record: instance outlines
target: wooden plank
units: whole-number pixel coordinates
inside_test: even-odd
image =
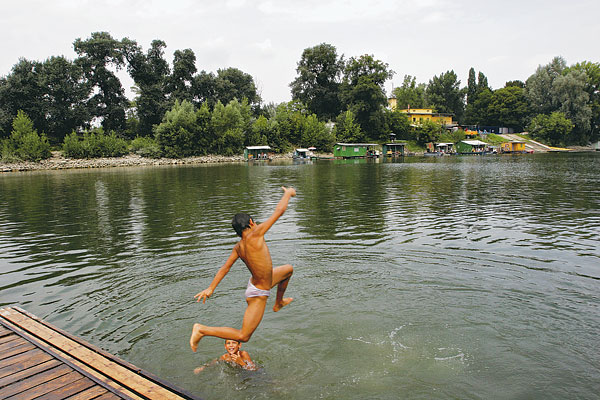
[[[89,366],[57,348],[53,347],[49,347],[46,343],[37,338],[6,319],[2,320],[2,315],[4,310],[0,310],[0,322],[4,323],[21,336],[34,343],[45,351],[49,353],[77,369],[100,385],[104,385],[106,392],[113,392],[118,394],[122,399],[143,400],[144,399],[113,380],[109,377],[104,375],[93,369]]]
[[[0,360],[6,359],[19,354],[35,349],[35,346],[28,342],[26,342],[26,343],[19,346],[14,347],[9,350],[0,353]]]
[[[71,371],[73,372],[61,376],[34,387],[10,397],[6,398],[6,400],[31,400],[39,397],[55,390],[63,387],[83,378],[83,376],[75,371]]]
[[[159,400],[160,399],[167,399],[182,398],[176,394],[136,374],[122,366],[112,361],[105,358],[93,351],[39,323],[24,315],[13,310],[0,310],[0,315],[11,322],[32,334],[42,339],[63,352],[68,354],[92,368],[105,374],[110,370],[110,377],[124,386],[148,398]]]
[[[11,333],[11,334],[0,337],[0,344],[1,344],[15,340],[19,338],[20,337],[12,332]]]
[[[52,356],[39,349],[34,349],[25,353],[19,354],[10,358],[0,361],[0,379],[6,376],[52,359]]]
[[[47,400],[64,399],[68,397],[79,393],[83,391],[96,385],[96,383],[86,377],[82,377],[82,378],[60,388],[54,390],[44,395],[37,397],[36,400]]]
[[[105,394],[100,396],[95,399],[96,400],[120,400],[119,398],[112,393],[107,393]]]
[[[106,389],[99,386],[94,386],[90,388],[70,397],[69,397],[64,400],[89,400],[94,399],[104,394],[109,393]]]
[[[0,344],[0,353],[9,350],[14,347],[27,343],[27,341],[22,338],[18,336],[13,340],[5,343]]]
[[[29,368],[16,370],[19,371],[0,379],[0,388],[16,382],[45,371],[56,367],[61,364],[59,360],[52,359],[42,363]]]
[[[138,375],[143,377],[152,382],[184,398],[191,400],[198,400],[198,398],[185,390],[174,385],[149,372],[144,370],[105,351],[89,343],[78,337],[73,335],[68,332],[61,329],[18,307],[11,307],[16,311],[34,320],[67,338],[68,338],[116,363],[121,365]]]
[[[55,368],[43,372],[39,374],[11,384],[0,389],[0,398],[4,399],[19,393],[21,393],[29,389],[42,384],[50,380],[55,379],[72,371],[72,369],[68,366],[63,364]]]
[[[0,337],[7,335],[14,333],[13,332],[3,326],[0,325]]]

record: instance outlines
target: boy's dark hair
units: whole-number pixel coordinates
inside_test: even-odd
[[[250,227],[250,221],[252,218],[251,216],[245,213],[238,213],[233,217],[232,222],[232,226],[238,236],[242,237],[242,233],[245,229]]]

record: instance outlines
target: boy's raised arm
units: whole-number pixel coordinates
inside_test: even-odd
[[[291,187],[287,188],[282,186],[284,193],[282,197],[276,207],[272,215],[264,222],[258,225],[259,233],[264,235],[277,220],[281,215],[283,215],[287,207],[290,198],[296,196],[296,192],[294,188]]]
[[[232,266],[239,257],[239,256],[235,247],[229,257],[226,261],[224,265],[218,270],[209,287],[201,292],[194,296],[198,302],[202,299],[204,304],[207,298],[211,296],[216,288],[220,282],[225,276],[229,271]]]

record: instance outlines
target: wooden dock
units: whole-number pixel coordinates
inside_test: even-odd
[[[66,399],[75,400],[94,399],[101,400],[124,399],[197,399],[196,397],[123,360],[55,327],[18,307],[0,308],[0,399],[22,400],[31,399]]]

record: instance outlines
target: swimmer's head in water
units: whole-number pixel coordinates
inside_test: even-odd
[[[241,347],[241,343],[235,340],[230,339],[225,341],[225,346],[226,350],[229,354],[233,354],[237,353],[240,349]]]

